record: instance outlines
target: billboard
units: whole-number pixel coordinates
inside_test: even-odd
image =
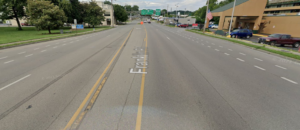
[[[154,11],[149,9],[149,10],[144,9],[144,10],[141,11],[141,15],[153,15]]]
[[[156,9],[156,14],[154,15],[159,16],[161,15],[161,9]]]

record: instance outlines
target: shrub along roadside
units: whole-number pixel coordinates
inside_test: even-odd
[[[51,37],[38,40],[35,40],[23,42],[13,43],[15,44],[0,45],[0,49],[10,48],[13,47],[25,45],[30,44],[41,42],[52,40],[54,40],[64,38],[76,36],[83,35],[96,32],[107,30],[112,28],[110,27],[106,28],[100,29],[93,31],[85,32],[81,33],[77,33],[68,35],[66,35],[59,37]]]
[[[201,32],[193,30],[185,30],[187,31],[195,33],[202,35],[211,37],[220,39],[228,41],[235,43],[241,44],[246,46],[254,48],[258,50],[262,50],[273,53],[283,56],[295,59],[300,60],[300,55],[295,54],[287,52],[280,51],[268,48],[264,45],[264,46],[255,45],[241,41],[233,39],[223,37],[219,36],[210,35],[208,34],[204,34]]]

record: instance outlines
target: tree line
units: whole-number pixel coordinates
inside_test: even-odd
[[[105,17],[104,16],[105,11],[94,2],[80,3],[79,0],[0,0],[0,12],[2,12],[0,18],[5,20],[10,19],[16,19],[18,26],[18,30],[22,30],[21,24],[19,19],[23,19],[23,18],[27,19],[28,23],[35,26],[38,30],[44,29],[47,30],[51,33],[51,29],[62,27],[66,23],[73,23],[73,20],[76,19],[78,23],[84,23],[82,22],[88,23],[93,26],[102,24],[101,21],[104,21]],[[127,13],[124,6],[117,5],[113,5],[114,7],[114,13],[117,20],[123,22],[128,19]],[[135,5],[129,9],[131,10],[138,10],[139,7]],[[105,4],[112,4],[108,1],[105,1]]]

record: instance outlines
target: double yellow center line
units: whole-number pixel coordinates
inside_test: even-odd
[[[96,82],[93,87],[85,98],[84,100],[79,107],[72,117],[68,123],[65,127],[64,130],[69,130],[73,124],[77,127],[78,123],[80,123],[82,119],[86,113],[87,112],[86,110],[89,110],[94,103],[100,92],[103,86],[106,81],[107,77],[103,78],[106,73],[111,66],[114,61],[119,54],[122,49],[129,38],[133,30],[133,28],[128,35],[126,39],[121,46],[110,62]],[[85,110],[83,112],[81,112],[83,109],[85,105],[88,101],[99,84],[100,82],[101,82],[101,83],[96,92],[93,96]],[[78,119],[78,117],[79,113],[80,115]],[[75,122],[75,121],[77,118],[77,121]],[[74,124],[74,122],[76,123],[77,124]],[[101,81],[102,80],[102,83]]]
[[[135,130],[140,130],[141,128],[142,113],[143,99],[144,91],[145,79],[145,75],[147,74],[143,73],[142,76],[141,86],[140,91],[140,95],[138,109],[137,115],[136,126]],[[146,42],[145,45],[145,51],[144,55],[147,55],[147,51],[148,39],[147,31],[145,26],[144,25],[146,36],[146,37],[144,41]],[[144,61],[143,72],[146,72],[146,63],[147,59],[146,61],[147,58],[144,58]]]

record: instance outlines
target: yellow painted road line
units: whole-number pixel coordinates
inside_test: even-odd
[[[70,120],[66,126],[65,126],[64,130],[66,130],[70,129],[72,125],[77,118],[80,113],[83,109],[83,108],[88,101],[89,99],[92,95],[98,85],[103,77],[106,73],[107,71],[110,67],[113,62],[124,46],[124,45],[130,36],[133,29],[132,29],[123,43],[119,49],[110,62],[101,75],[90,91],[81,104]],[[101,87],[103,86],[98,86]]]
[[[143,98],[144,93],[145,77],[145,73],[143,73],[142,78],[141,84],[140,95],[138,109],[137,116],[136,125],[136,129],[134,130],[141,130],[141,126],[142,114]],[[147,55],[147,43],[148,39],[147,41],[148,37],[147,34],[146,27],[144,26],[146,34],[145,42],[146,40],[145,49],[145,55]],[[144,60],[143,72],[146,72],[146,57]]]

